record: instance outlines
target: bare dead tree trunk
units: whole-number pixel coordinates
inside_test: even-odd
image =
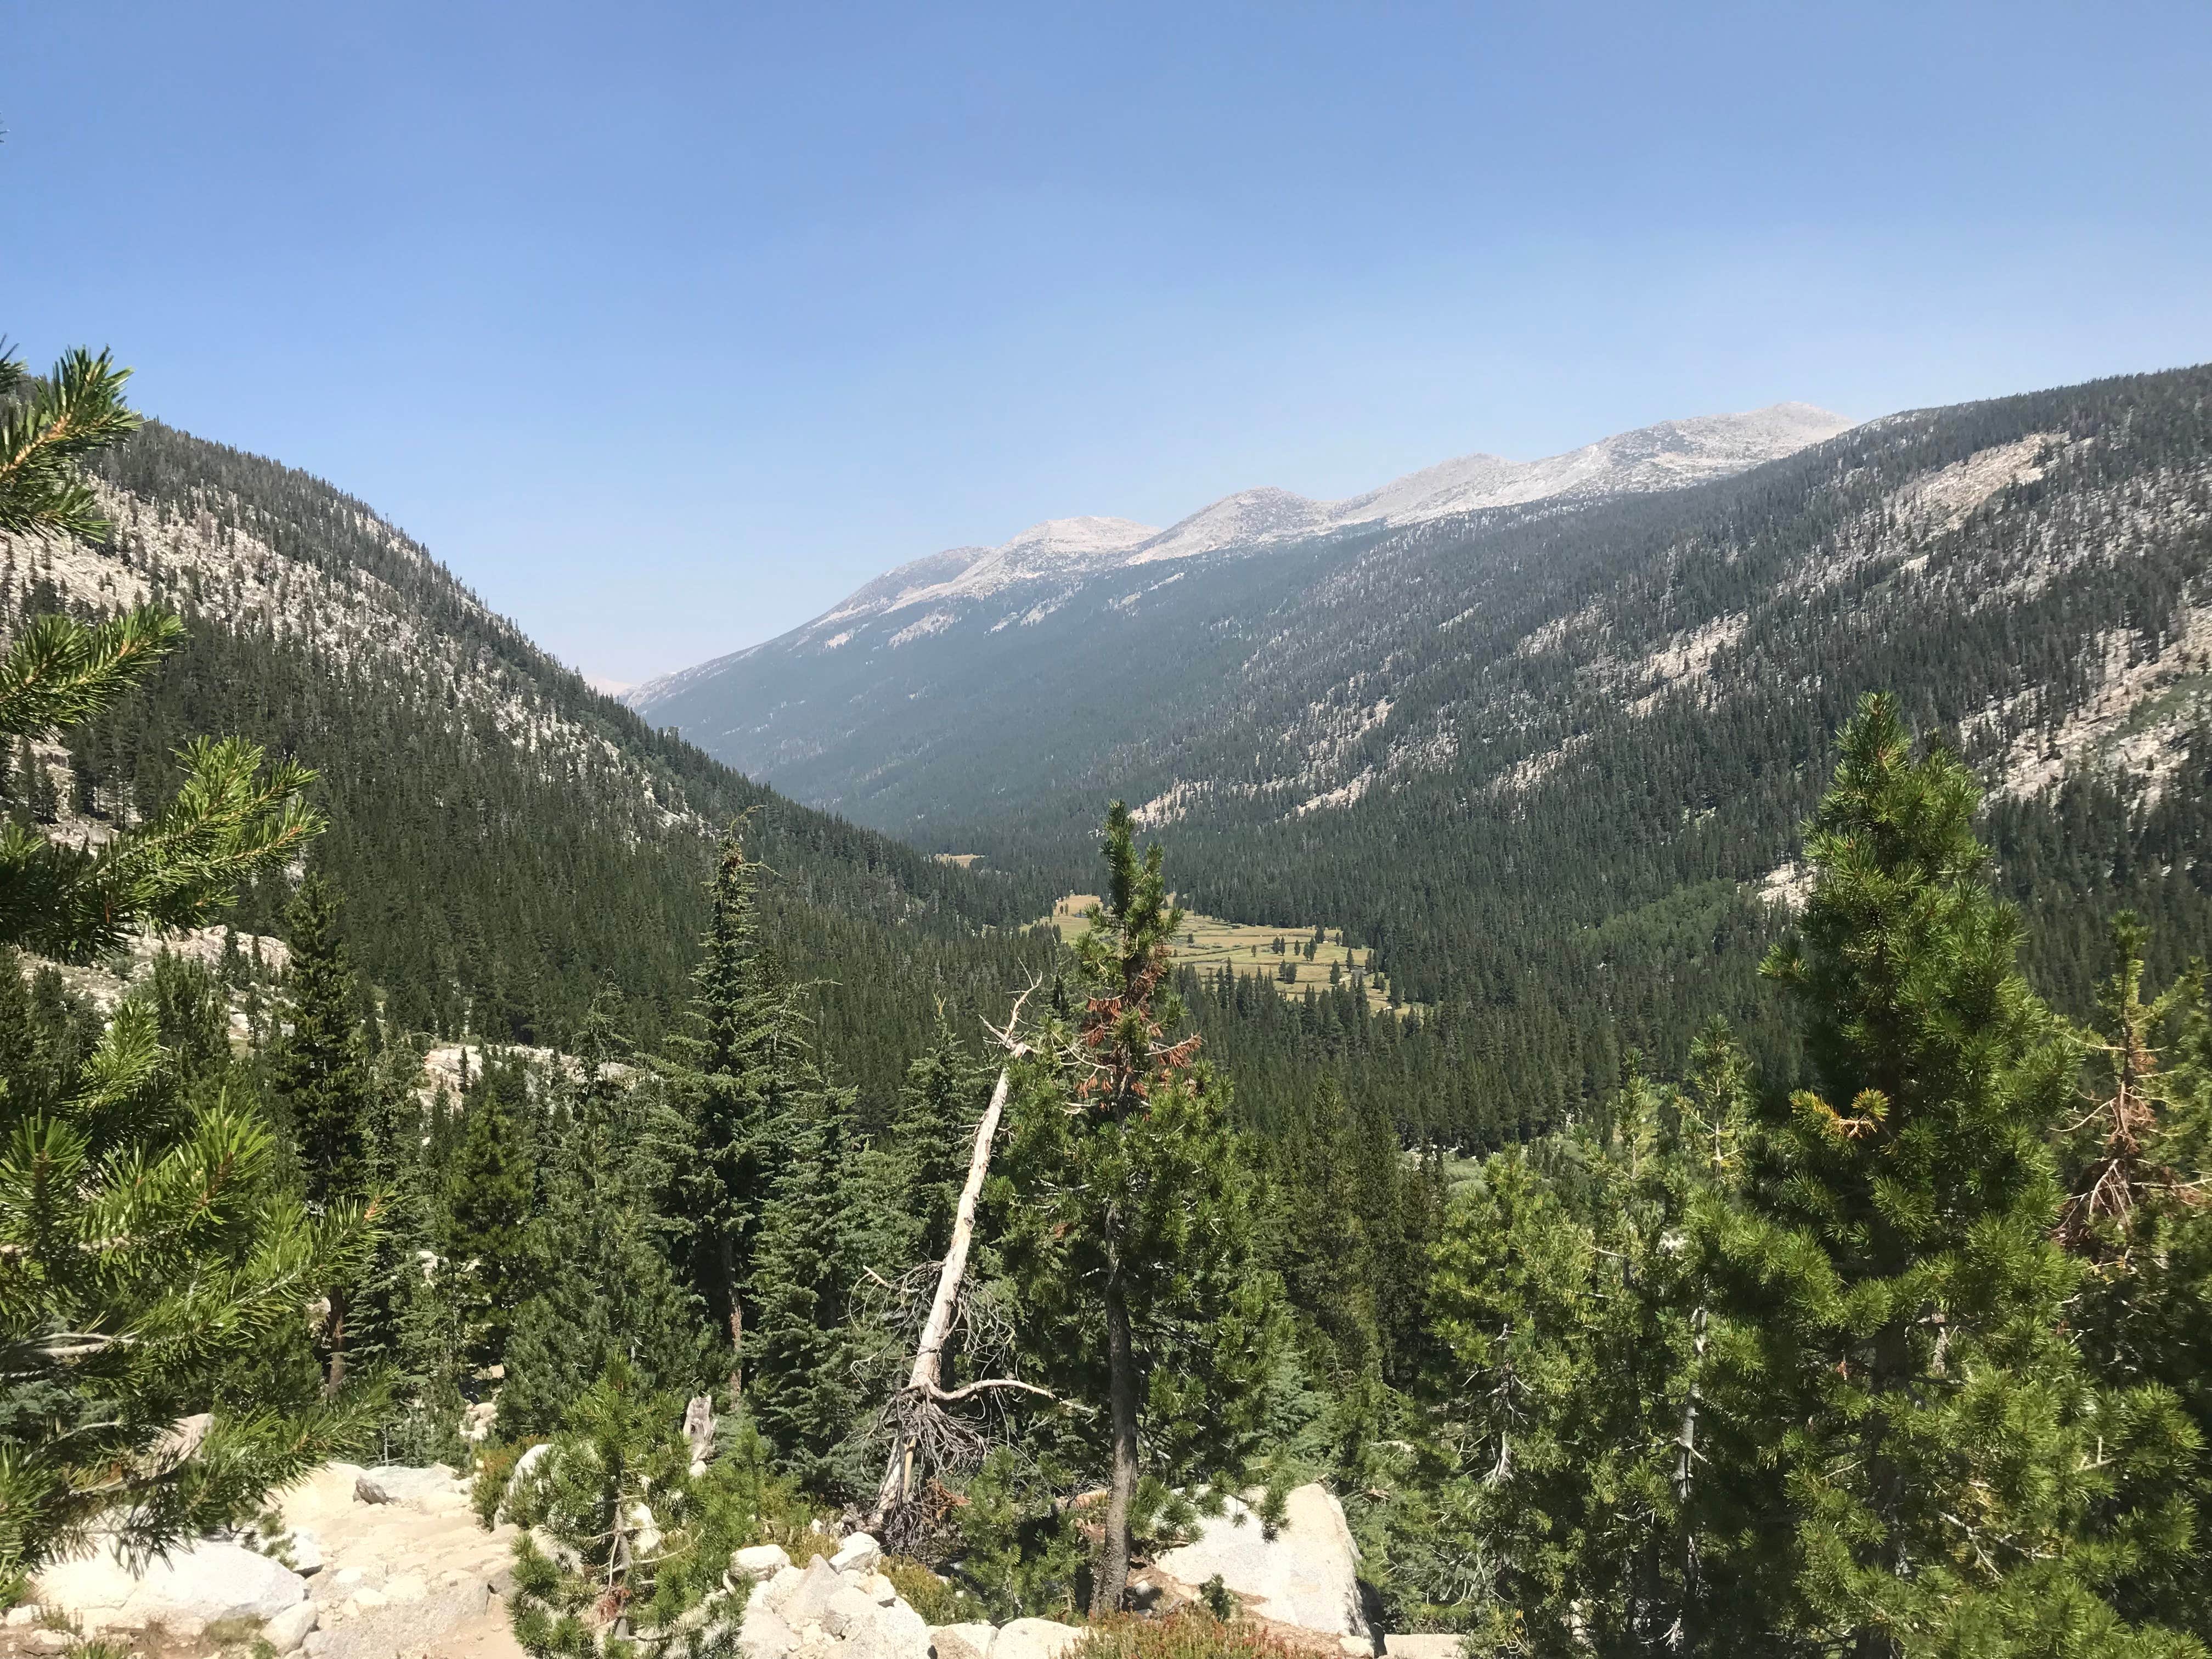
[[[1112,1440],[1112,1468],[1103,1540],[1089,1613],[1094,1620],[1119,1612],[1126,1591],[1130,1558],[1130,1515],[1138,1475],[1138,1437],[1135,1379],[1129,1320],[1117,1267],[1110,1273],[1106,1288],[1105,1308],[1110,1368],[1110,1403]]]
[[[941,1358],[950,1333],[967,1263],[980,1194],[988,1171],[996,1131],[1005,1107],[1010,1086],[1010,1070],[1002,1067],[985,1111],[977,1126],[969,1170],[957,1210],[949,1248],[940,1267],[937,1288],[917,1347],[906,1386],[908,1391],[933,1398],[942,1392]],[[911,1492],[915,1443],[912,1435],[902,1435],[887,1467],[871,1520],[874,1522]]]

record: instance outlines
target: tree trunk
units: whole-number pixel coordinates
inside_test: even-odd
[[[975,1212],[991,1160],[993,1146],[1010,1088],[1010,1071],[1002,1067],[986,1110],[977,1125],[969,1167],[956,1212],[955,1224],[906,1386],[908,1390],[926,1392],[943,1387],[940,1358],[950,1333],[971,1243]],[[894,1449],[881,1485],[872,1518],[878,1522],[891,1506],[911,1492],[914,1449],[911,1439],[902,1439]]]
[[[744,1322],[732,1245],[726,1230],[719,1242],[720,1264],[729,1305],[728,1325],[732,1351],[731,1368],[727,1379],[731,1413],[735,1416],[741,1409]]]
[[[1689,1648],[1691,1611],[1697,1602],[1700,1571],[1698,1534],[1688,1511],[1693,1488],[1697,1425],[1701,1401],[1700,1376],[1707,1344],[1707,1311],[1701,1304],[1692,1314],[1693,1355],[1691,1381],[1686,1393],[1676,1448],[1676,1465],[1673,1484],[1678,1524],[1682,1528],[1685,1554],[1683,1603],[1667,1637],[1670,1652],[1682,1652]]]
[[[1111,1374],[1112,1471],[1103,1536],[1089,1614],[1094,1620],[1119,1612],[1126,1592],[1130,1556],[1130,1516],[1138,1474],[1136,1384],[1128,1316],[1117,1268],[1110,1274],[1106,1289],[1105,1307]]]
[[[344,1344],[346,1337],[346,1304],[343,1292],[334,1290],[329,1295],[330,1311],[325,1332],[329,1353],[324,1392],[326,1398],[334,1398],[343,1387],[346,1374]]]

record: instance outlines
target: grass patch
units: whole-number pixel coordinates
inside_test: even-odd
[[[901,1556],[885,1556],[880,1569],[903,1600],[933,1626],[984,1620],[987,1613],[981,1603],[956,1585],[945,1582],[921,1561]]]
[[[1346,948],[1341,929],[1322,928],[1316,942],[1315,924],[1287,927],[1239,923],[1200,914],[1187,914],[1173,944],[1177,963],[1209,972],[1226,968],[1238,975],[1269,983],[1283,996],[1295,1000],[1310,989],[1328,989],[1333,968],[1340,984],[1359,980],[1370,1011],[1389,1012],[1387,979],[1368,969],[1369,952]],[[1097,895],[1077,894],[1060,898],[1043,924],[1052,927],[1064,941],[1073,941],[1089,930],[1084,912],[1100,902]],[[1315,945],[1313,957],[1305,955],[1308,944]],[[1292,977],[1282,977],[1286,967]]]

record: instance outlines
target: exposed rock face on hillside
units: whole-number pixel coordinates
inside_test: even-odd
[[[62,599],[104,611],[155,602],[218,614],[229,624],[315,653],[341,671],[371,678],[385,674],[442,686],[456,717],[486,722],[551,771],[632,769],[635,792],[650,800],[650,781],[605,733],[558,706],[542,682],[551,665],[432,561],[424,549],[364,509],[354,511],[346,527],[367,558],[307,557],[293,526],[279,522],[238,495],[202,486],[190,504],[143,495],[125,486],[102,484],[100,505],[116,526],[105,544],[0,534],[0,581],[20,592],[43,581]]]

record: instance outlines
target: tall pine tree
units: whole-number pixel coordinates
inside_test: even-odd
[[[1892,700],[1869,697],[1843,735],[1841,765],[1807,836],[1817,880],[1795,943],[1776,949],[1766,971],[1797,1000],[1817,1086],[1767,1103],[1756,1121],[1743,1203],[1707,1206],[1697,1231],[1715,1308],[1705,1508],[1707,1580],[1735,1629],[1755,1629],[1759,1643],[1876,1659],[1911,1654],[2176,1654],[2194,1644],[2124,1622],[2104,1594],[2159,1538],[2127,1500],[2133,1471],[2173,1455],[2172,1400],[2159,1390],[2100,1391],[2065,1329],[2080,1275],[2054,1238],[2061,1198],[2048,1139],[2070,1098],[2075,1050],[2017,969],[2018,921],[1992,895],[1972,820],[1978,793],[1965,765],[1942,750],[1918,760]]]
[[[670,1074],[690,1126],[690,1152],[679,1206],[690,1230],[690,1279],[716,1322],[728,1334],[730,1407],[737,1409],[746,1363],[747,1302],[762,1214],[775,1163],[775,1143],[787,1102],[779,1098],[779,1067],[795,1045],[790,997],[763,948],[755,892],[762,868],[745,857],[739,824],[723,838],[709,885],[710,921],[693,979],[689,1030],[672,1039]]]
[[[334,888],[319,872],[309,872],[284,914],[290,957],[283,980],[282,1033],[270,1054],[270,1086],[297,1144],[305,1189],[311,1204],[362,1196],[367,1184],[367,1058],[363,1036],[355,1018],[359,993],[337,926],[341,901]]]
[[[1169,902],[1158,846],[1138,854],[1130,812],[1115,802],[1106,821],[1107,894],[1075,948],[1085,1005],[1073,1027],[1052,1018],[1030,1040],[1039,1060],[1024,1067],[1004,1177],[1021,1196],[1009,1203],[1006,1248],[1030,1317],[1048,1328],[1050,1352],[1038,1357],[1064,1393],[1104,1408],[1108,1496],[1090,1603],[1095,1614],[1118,1612],[1126,1591],[1139,1477],[1148,1473],[1179,1484],[1242,1481],[1267,1414],[1266,1390],[1285,1338],[1278,1284],[1256,1259],[1256,1182],[1233,1125],[1227,1083],[1194,1063],[1196,1039],[1177,1035],[1182,1009],[1166,981],[1180,912]]]

